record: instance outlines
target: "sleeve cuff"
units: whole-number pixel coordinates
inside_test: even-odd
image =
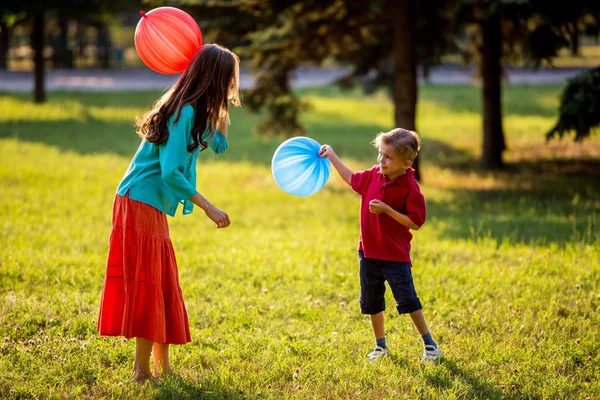
[[[226,151],[228,147],[228,143],[227,139],[223,136],[221,132],[215,130],[212,140],[209,142],[209,146],[214,153],[217,154],[221,154]]]

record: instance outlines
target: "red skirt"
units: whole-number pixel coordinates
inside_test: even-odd
[[[170,238],[166,215],[153,207],[125,196],[116,195],[113,206],[112,229],[110,237],[106,273],[98,321],[99,334],[109,336],[140,337],[154,342],[166,344],[183,344],[191,341],[188,319],[179,282],[178,272],[174,250]]]

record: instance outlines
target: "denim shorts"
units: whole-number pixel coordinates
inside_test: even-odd
[[[385,310],[385,281],[387,281],[391,289],[396,302],[397,311],[401,314],[410,313],[422,309],[422,307],[414,286],[411,269],[411,264],[407,262],[393,262],[369,258],[365,258],[363,252],[359,250],[360,268],[360,306],[362,314],[377,314]]]

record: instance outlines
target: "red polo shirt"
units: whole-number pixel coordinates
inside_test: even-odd
[[[409,168],[405,174],[390,182],[380,171],[380,167],[376,165],[369,169],[353,173],[351,180],[351,186],[354,191],[361,195],[360,218],[360,235],[358,250],[364,251],[364,257],[397,262],[410,262],[410,254],[412,234],[408,228],[401,224],[385,213],[374,214],[369,211],[369,202],[374,199],[381,200],[395,210],[408,216],[416,225],[421,226],[426,220],[426,202],[414,177],[414,169]]]

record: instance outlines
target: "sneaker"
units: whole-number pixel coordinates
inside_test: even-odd
[[[376,346],[374,350],[370,353],[369,353],[367,357],[369,361],[376,361],[382,358],[387,357],[391,354],[388,348],[384,348],[380,346]]]
[[[441,359],[443,358],[444,354],[444,353],[435,346],[431,345],[425,345],[423,355],[422,362],[426,362],[430,361],[434,364],[438,364]]]

